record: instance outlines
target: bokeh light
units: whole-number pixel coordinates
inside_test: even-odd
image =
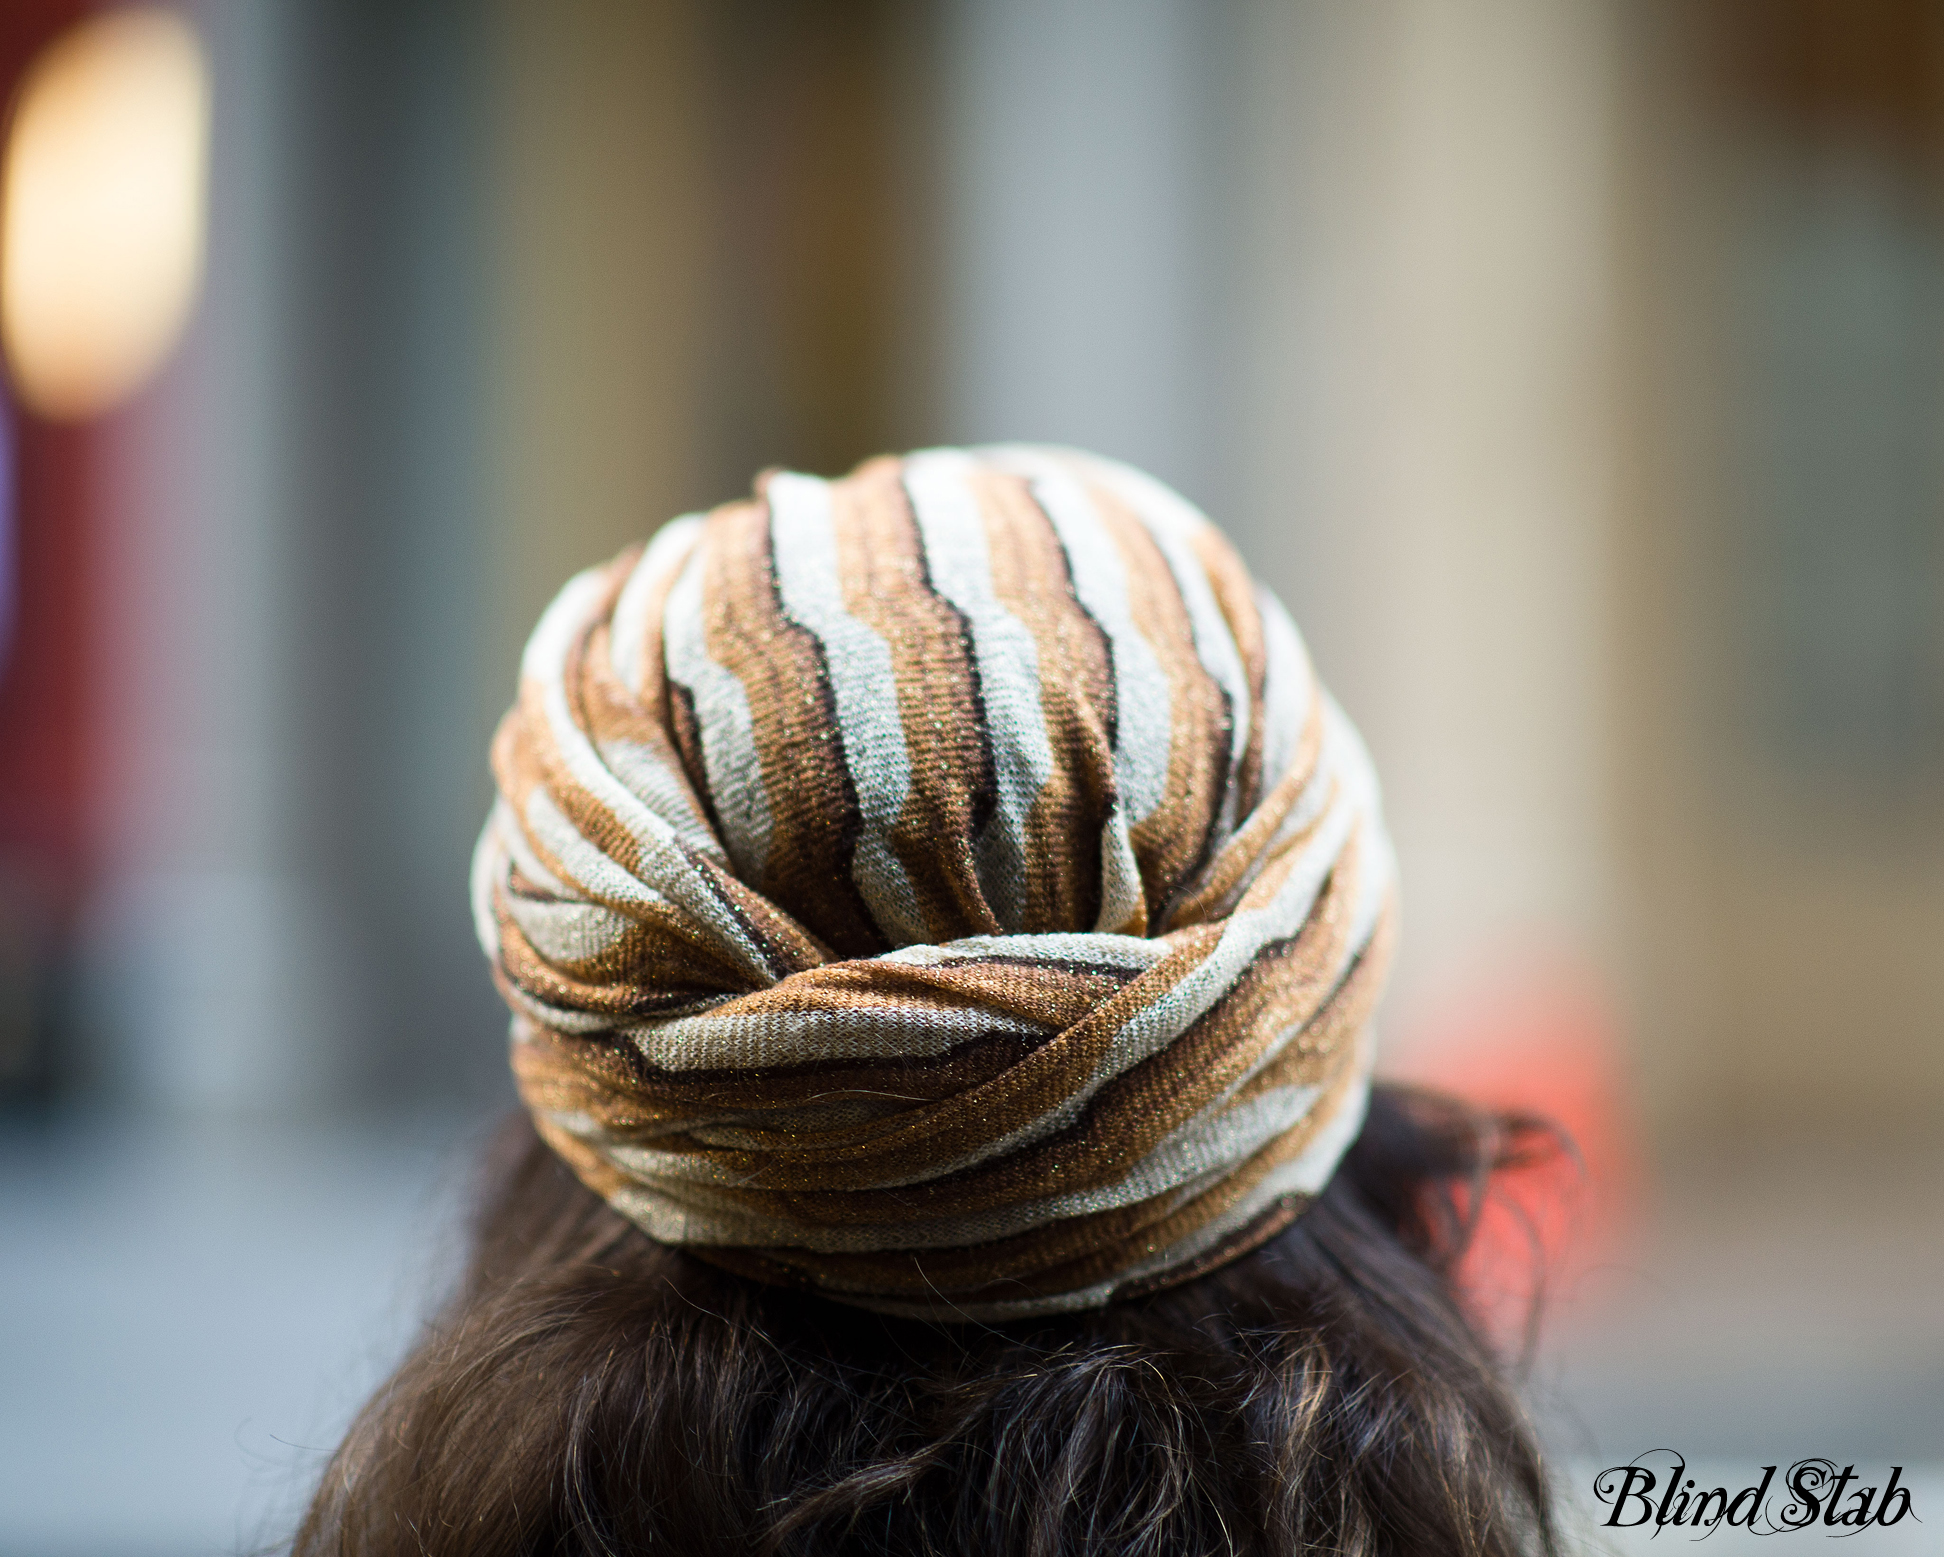
[[[30,68],[21,86],[6,145],[0,228],[0,338],[19,398],[40,414],[69,420],[97,414],[125,398],[154,371],[181,332],[195,293],[203,252],[209,105],[208,75],[201,43],[186,22],[168,10],[132,9],[88,19],[57,38]]]

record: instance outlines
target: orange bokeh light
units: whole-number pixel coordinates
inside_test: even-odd
[[[143,8],[116,11],[78,23],[50,44],[23,76],[8,134],[0,186],[0,338],[16,392],[25,404],[44,415],[72,420],[107,410],[141,385],[165,357],[187,321],[203,262],[210,87],[203,49],[189,24],[169,10]]]

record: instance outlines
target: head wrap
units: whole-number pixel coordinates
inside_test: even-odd
[[[1370,764],[1355,731],[1316,681],[1294,625],[1200,512],[1151,477],[1074,451],[1012,446],[873,459],[842,481],[771,472],[752,499],[686,518],[566,586],[535,630],[493,752],[499,795],[474,858],[477,930],[513,1016],[512,1067],[539,1131],[589,1186],[650,1235],[734,1271],[887,1312],[982,1320],[1083,1308],[1186,1279],[1261,1243],[1301,1212],[1361,1128],[1371,1061],[1370,1019],[1393,935],[1393,866]]]

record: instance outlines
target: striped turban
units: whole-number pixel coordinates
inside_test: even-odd
[[[1370,1021],[1393,935],[1393,866],[1370,764],[1357,734],[1315,679],[1294,625],[1197,509],[1148,476],[1074,451],[997,446],[875,459],[840,481],[772,472],[751,499],[667,524],[650,542],[570,581],[536,627],[493,752],[499,797],[477,848],[472,885],[478,932],[513,1015],[512,1067],[539,1131],[587,1184],[650,1235],[733,1271],[891,1313],[989,1319],[1084,1308],[1183,1280],[1263,1242],[1318,1193],[1362,1125],[1371,1059]]]

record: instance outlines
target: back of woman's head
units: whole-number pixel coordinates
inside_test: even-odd
[[[993,1325],[893,1319],[735,1277],[650,1240],[590,1192],[517,1120],[500,1139],[473,1260],[458,1295],[360,1419],[331,1464],[295,1547],[300,1557],[359,1553],[465,1557],[863,1553],[1030,1557],[1222,1554],[1508,1554],[1552,1549],[1550,1503],[1541,1457],[1493,1356],[1469,1324],[1451,1277],[1487,1167],[1545,1147],[1544,1136],[1429,1097],[1379,1087],[1361,1136],[1318,1201],[1270,1243],[1202,1278],[1096,1310]]]
[[[1373,1018],[1397,926],[1393,859],[1368,753],[1314,674],[1296,627],[1205,517],[1151,477],[1074,451],[1012,446],[875,459],[840,481],[773,472],[751,499],[683,520],[565,587],[532,636],[492,757],[499,795],[474,859],[478,937],[512,1013],[512,1066],[531,1125],[489,1207],[465,1290],[344,1446],[299,1543],[308,1552],[1495,1552],[1548,1536],[1537,1458],[1448,1284],[1460,1227],[1501,1142],[1458,1112],[1372,1093]]]

